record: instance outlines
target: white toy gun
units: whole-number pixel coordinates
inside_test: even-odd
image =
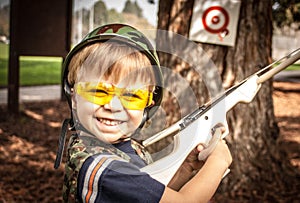
[[[261,86],[261,84],[300,59],[300,48],[287,55],[257,72],[231,88],[227,90],[221,95],[209,102],[183,118],[171,126],[151,137],[143,141],[142,144],[146,147],[170,135],[174,135],[174,147],[172,152],[166,156],[142,168],[141,170],[147,173],[152,177],[162,183],[167,185],[188,155],[198,144],[202,143],[206,147],[198,156],[199,160],[205,160],[209,154],[213,151],[218,141],[228,135],[229,131],[226,119],[226,113],[236,105],[241,102],[246,103],[250,103],[258,92]],[[222,133],[219,128],[215,127],[219,125],[224,126],[226,130]]]

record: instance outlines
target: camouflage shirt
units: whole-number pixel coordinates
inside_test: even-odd
[[[63,189],[63,198],[65,202],[78,202],[77,197],[77,186],[78,176],[81,168],[85,161],[90,157],[96,154],[103,154],[112,155],[114,159],[129,162],[132,160],[126,153],[116,148],[112,146],[114,145],[104,143],[94,137],[88,136],[79,136],[76,134],[71,136],[68,147],[67,154],[67,159],[65,167],[65,173]],[[150,154],[145,151],[141,145],[136,142],[132,140],[132,146],[136,152],[141,158],[147,164],[151,163],[152,161]]]

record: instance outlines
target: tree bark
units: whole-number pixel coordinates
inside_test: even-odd
[[[230,201],[243,202],[247,201],[254,202],[258,201],[271,202],[290,202],[300,198],[299,193],[300,189],[299,172],[286,161],[284,155],[280,152],[277,140],[279,133],[274,114],[272,95],[272,80],[264,84],[255,99],[249,104],[239,104],[227,114],[227,119],[231,133],[227,138],[233,157],[232,171],[223,181],[214,198],[219,201]],[[248,0],[242,0],[238,25],[236,42],[234,47],[228,47],[201,43],[197,44],[209,54],[217,67],[225,88],[228,88],[267,65],[271,63],[272,27],[272,1]],[[189,32],[194,1],[170,0],[159,1],[158,29],[171,31],[187,37]],[[166,53],[158,52],[162,66],[169,67],[189,81],[199,103],[203,103],[207,100],[208,92],[205,88],[205,83],[195,73],[191,73],[193,68],[187,63]],[[174,108],[177,99],[169,91],[163,104],[166,113],[167,125],[174,123],[182,116],[178,111],[178,105]],[[157,35],[157,49],[162,51],[162,47],[185,48],[182,44],[174,42],[168,35]],[[156,145],[153,150],[159,150],[168,144],[171,138],[167,138]],[[196,55],[191,57],[202,59]],[[169,80],[168,76],[164,76]]]

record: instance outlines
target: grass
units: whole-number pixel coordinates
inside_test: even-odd
[[[296,64],[294,64],[288,67],[287,70],[300,70],[300,63]]]
[[[26,86],[45,85],[60,84],[61,82],[61,74],[62,58],[56,57],[50,57],[20,56],[20,86]],[[7,86],[8,82],[8,64],[9,46],[0,42],[0,87]],[[288,67],[287,70],[300,70],[300,63],[294,64]]]
[[[25,56],[21,56],[19,61],[20,61],[20,86],[26,86],[45,85],[60,84],[61,78],[62,58],[58,57],[47,57]],[[0,44],[0,86],[6,86],[8,83],[8,45]]]

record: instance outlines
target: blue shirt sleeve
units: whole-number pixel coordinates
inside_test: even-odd
[[[90,202],[148,202],[150,203],[159,202],[161,198],[165,188],[163,184],[150,177],[147,173],[141,172],[137,166],[125,161],[116,159],[112,156],[96,155],[87,159],[81,168],[78,179],[78,192],[77,190],[78,197],[82,202],[86,202],[87,199]]]

